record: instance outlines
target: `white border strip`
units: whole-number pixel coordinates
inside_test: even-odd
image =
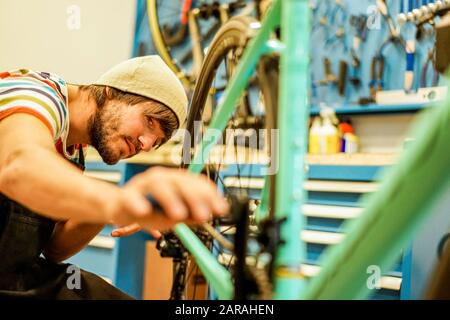
[[[115,245],[116,240],[110,237],[98,235],[89,242],[89,246],[90,246],[107,249],[113,249]]]
[[[341,242],[345,236],[346,235],[342,233],[328,232],[309,230],[304,230],[302,231],[301,232],[301,240],[302,240],[307,243],[314,243],[319,244],[332,245],[337,244]]]
[[[317,180],[307,180],[304,184],[304,189],[308,191],[331,192],[339,192],[362,193],[366,193],[373,192],[377,191],[379,187],[379,183],[371,182],[355,182],[339,181]],[[226,187],[233,188],[262,189],[264,186],[264,178],[240,177],[233,177],[231,176],[224,178],[224,183]]]
[[[312,217],[328,218],[345,219],[352,219],[358,217],[362,212],[364,208],[355,207],[335,206],[319,205],[305,204],[302,211],[305,216]]]
[[[380,280],[380,287],[384,289],[394,290],[399,291],[401,287],[402,280],[403,279],[399,277],[387,276],[382,276]],[[305,276],[310,278],[315,276],[320,272],[321,268],[320,266],[307,264],[302,264],[301,266],[303,273]]]
[[[379,183],[369,182],[355,182],[337,181],[315,180],[307,180],[304,185],[305,190],[309,191],[330,192],[338,192],[361,193],[366,193],[373,192],[377,191],[379,187]]]

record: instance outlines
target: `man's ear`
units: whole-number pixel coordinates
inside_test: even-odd
[[[112,98],[111,88],[107,86],[105,86],[104,89],[104,95],[105,95],[107,100],[113,99]]]

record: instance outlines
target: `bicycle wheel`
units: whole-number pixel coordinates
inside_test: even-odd
[[[150,29],[155,47],[159,54],[169,67],[179,78],[186,87],[190,87],[191,82],[186,73],[182,72],[181,68],[176,63],[172,58],[163,35],[163,27],[165,20],[180,21],[176,37],[177,42],[182,42],[186,36],[186,24],[181,25],[180,16],[183,9],[183,1],[181,0],[176,3],[171,2],[170,6],[168,6],[166,10],[165,5],[169,2],[166,0],[164,5],[164,2],[160,0],[147,0],[147,11]],[[160,19],[161,10],[165,10],[169,13],[164,18]]]
[[[196,72],[194,69],[194,50],[204,51],[221,25],[221,13],[226,8],[227,14],[232,15],[246,7],[250,8],[248,4],[242,0],[224,0],[220,1],[206,0],[201,1],[181,0],[147,0],[147,7],[150,29],[155,47],[162,58],[177,75],[188,89],[191,90],[195,82]],[[188,16],[190,12],[195,12],[195,23],[198,30],[199,44],[200,48],[193,48],[191,37],[190,28]]]
[[[258,161],[274,158],[271,154],[272,146],[270,136],[271,130],[276,128],[276,122],[278,70],[278,58],[274,56],[266,56],[261,59],[245,93],[236,107],[236,111],[228,124],[226,132],[237,132],[236,135],[226,136],[222,132],[223,144],[218,144],[212,160],[205,167],[206,174],[221,187],[225,195],[239,196],[241,203],[241,209],[250,214],[233,221],[215,221],[214,228],[208,227],[208,232],[213,233],[216,229],[220,234],[213,234],[212,249],[223,264],[234,269],[236,299],[259,298],[269,298],[271,292],[270,285],[271,264],[260,260],[261,253],[273,255],[268,249],[274,248],[266,243],[262,245],[257,239],[261,229],[256,225],[253,209],[259,204],[259,195],[252,186],[252,182],[261,181],[261,176],[254,167]],[[190,135],[184,142],[184,159],[190,158],[198,144],[198,136],[206,130],[217,103],[237,64],[241,54],[251,35],[256,31],[253,27],[257,20],[246,16],[233,18],[222,27],[213,39],[205,59],[194,89],[186,127]],[[230,229],[235,230],[233,250],[219,247],[226,241],[230,241]],[[252,133],[264,133],[256,139],[256,146],[251,144],[251,140],[239,140],[239,134],[245,137]],[[275,175],[271,175],[269,210],[273,207],[275,183]],[[176,279],[184,278],[187,282],[190,277],[183,277],[179,275],[174,275]],[[264,153],[263,155],[249,156],[252,152]],[[230,167],[235,171],[230,174]],[[213,103],[207,104],[208,99]],[[247,205],[242,205],[243,200]],[[247,260],[252,262],[248,265]]]

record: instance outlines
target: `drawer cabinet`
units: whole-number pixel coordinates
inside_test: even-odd
[[[91,241],[87,247],[66,261],[72,263],[88,271],[95,273],[125,292],[138,299],[142,298],[144,270],[145,248],[145,242],[152,239],[147,233],[140,232],[129,237],[119,238],[114,238],[110,236],[113,226],[108,225]],[[115,184],[122,185],[134,175],[147,169],[148,165],[128,163],[121,163],[111,166],[98,162],[87,162],[85,174],[88,176]]]
[[[345,166],[309,165],[308,178],[304,185],[307,196],[307,202],[299,213],[304,215],[306,224],[299,237],[306,245],[306,259],[303,264],[304,271],[308,277],[313,277],[320,272],[320,259],[324,251],[329,247],[340,243],[346,234],[346,222],[356,218],[363,213],[361,202],[364,196],[376,191],[379,186],[375,178],[382,166]],[[258,165],[231,165],[222,174],[222,180],[227,190],[239,187],[246,188],[250,197],[259,200],[265,177],[254,174],[264,170]],[[380,281],[380,289],[374,291],[371,298],[376,299],[401,299],[401,294],[404,268],[410,266],[404,264],[404,254],[400,251],[398,261],[391,271],[383,275]],[[237,179],[238,171],[241,178]],[[224,261],[228,261],[225,257]]]

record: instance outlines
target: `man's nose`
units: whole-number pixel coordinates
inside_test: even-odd
[[[155,135],[143,135],[138,138],[138,139],[141,145],[141,149],[147,152],[151,150],[153,146],[157,139]]]

